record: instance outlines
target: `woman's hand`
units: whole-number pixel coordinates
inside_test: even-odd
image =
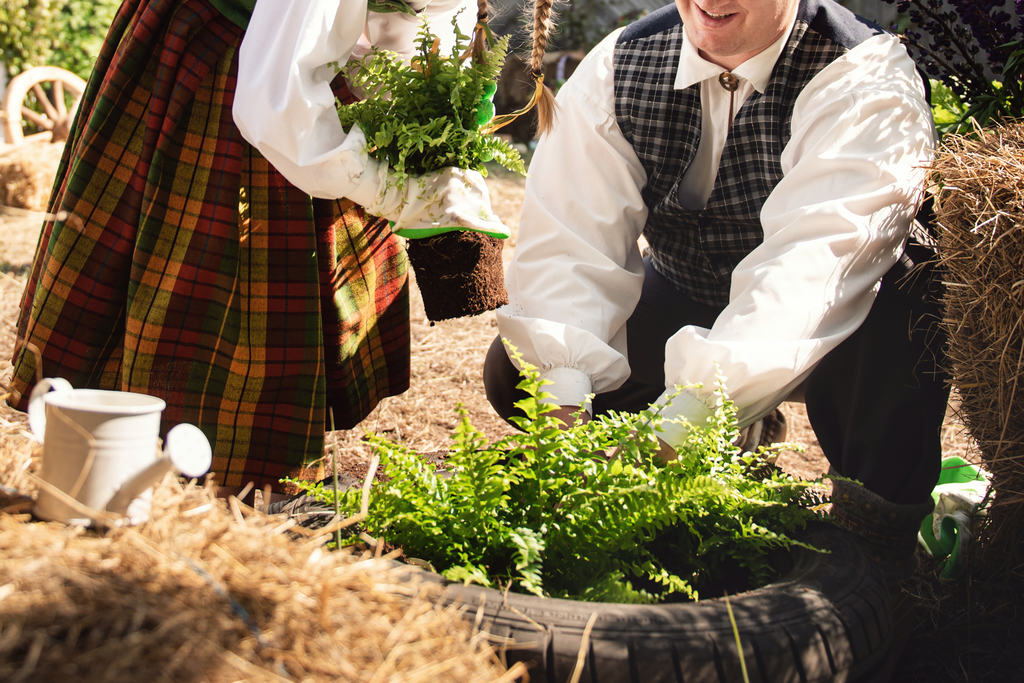
[[[367,158],[366,170],[359,179],[356,188],[346,196],[365,208],[368,213],[393,221],[392,231],[406,238],[422,238],[454,230],[473,230],[500,239],[508,238],[510,231],[492,211],[487,186],[481,174],[473,170],[450,168],[407,179],[401,189],[390,175],[387,163]],[[357,125],[353,126],[348,137],[363,136]]]

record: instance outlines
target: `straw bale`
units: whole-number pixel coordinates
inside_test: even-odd
[[[0,204],[34,211],[45,211],[64,146],[60,143],[40,142],[36,141],[7,147],[0,154]]]
[[[949,337],[948,356],[954,384],[961,400],[961,417],[979,447],[984,465],[993,475],[996,494],[982,546],[992,551],[994,562],[1005,562],[1007,548],[1019,548],[1021,535],[1015,522],[1024,501],[1024,305],[1024,124],[979,131],[976,136],[954,136],[947,138],[935,162],[931,178],[938,187],[936,206],[940,243],[940,261],[946,272],[945,316],[943,322]]]
[[[153,522],[99,533],[0,512],[0,680],[9,681],[318,681],[495,681],[504,673],[483,633],[474,635],[458,607],[439,604],[437,584],[409,579],[407,569],[367,553],[325,551],[324,539],[288,532],[292,522],[215,498],[211,489],[181,485],[169,475],[155,492]]]

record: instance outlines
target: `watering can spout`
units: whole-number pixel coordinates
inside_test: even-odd
[[[126,513],[130,503],[147,489],[157,484],[167,472],[176,471],[189,478],[197,478],[204,475],[209,469],[212,463],[212,453],[209,442],[201,430],[196,426],[182,423],[172,428],[168,433],[163,456],[125,482],[106,505],[106,511],[115,514],[122,515]]]

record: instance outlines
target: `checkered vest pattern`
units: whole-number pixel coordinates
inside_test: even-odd
[[[619,127],[636,152],[649,177],[642,194],[650,213],[644,230],[654,267],[696,302],[723,308],[728,304],[732,272],[738,263],[764,240],[759,211],[783,175],[779,158],[790,138],[793,107],[802,88],[827,65],[882,29],[857,17],[830,0],[806,0],[800,4],[796,24],[763,94],[755,91],[735,115],[711,195],[702,211],[686,209],[677,199],[681,179],[697,152],[701,131],[700,84],[681,90],[673,89],[683,41],[683,25],[673,4],[628,27],[619,38],[614,57],[614,89],[616,116]]]

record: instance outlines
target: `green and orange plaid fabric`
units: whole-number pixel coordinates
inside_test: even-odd
[[[408,388],[410,355],[407,262],[403,248],[383,220],[369,217],[352,202],[312,199],[291,185],[238,133],[231,114],[241,30],[202,0],[126,0],[119,10],[86,91],[61,165],[23,302],[15,360],[14,402],[23,410],[37,376],[61,376],[76,386],[156,394],[165,400],[164,431],[182,421],[198,425],[212,441],[217,482],[228,486],[276,484],[322,453],[329,405],[338,428],[353,428],[382,399]],[[28,343],[41,352],[41,369]]]

